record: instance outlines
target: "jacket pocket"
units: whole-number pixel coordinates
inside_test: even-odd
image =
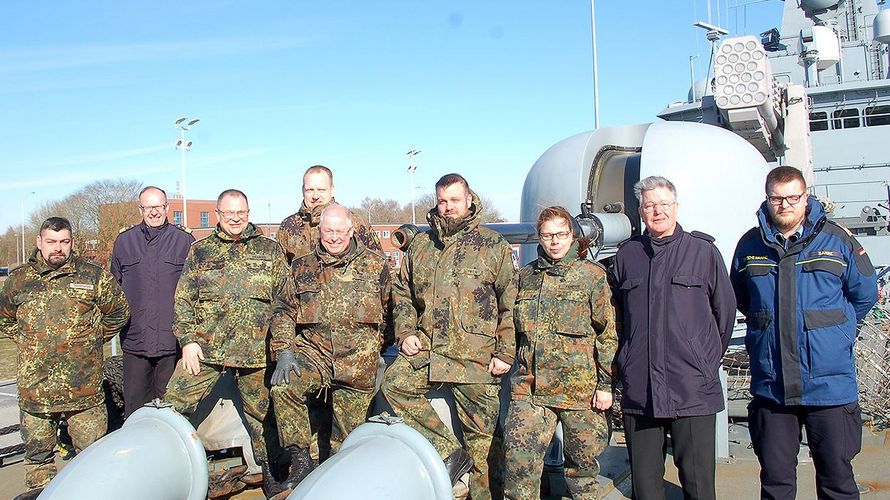
[[[356,301],[355,308],[355,321],[361,323],[373,324],[378,325],[383,323],[383,311],[381,303],[380,287],[376,282],[363,280],[355,280],[353,283]]]
[[[536,303],[539,291],[538,289],[527,289],[518,291],[517,298],[514,309],[514,321],[517,333],[532,332],[536,315]]]
[[[296,295],[299,306],[295,320],[300,324],[306,324],[319,323],[321,314],[320,297],[320,290],[317,284],[301,283],[297,283]]]
[[[759,383],[766,380],[775,380],[772,363],[773,355],[770,339],[772,330],[773,314],[769,311],[753,311],[745,318],[748,326],[745,338],[745,346],[750,359],[750,366],[753,380]]]
[[[820,271],[829,273],[837,277],[843,276],[847,264],[841,260],[825,258],[819,258],[808,261],[805,261],[802,265],[803,271],[810,272]]]
[[[585,290],[575,289],[560,289],[556,295],[556,310],[557,316],[554,323],[556,332],[565,335],[582,337],[592,334],[592,327],[590,317],[590,309],[588,297]]]
[[[803,311],[806,338],[807,356],[809,367],[809,374],[811,378],[826,376],[849,374],[854,371],[853,356],[852,352],[853,340],[846,331],[844,327],[848,321],[846,314],[843,309]]]

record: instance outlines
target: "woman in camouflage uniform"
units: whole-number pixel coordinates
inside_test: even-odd
[[[562,422],[567,487],[575,500],[597,498],[597,478],[599,467],[596,458],[607,446],[610,432],[607,411],[612,406],[611,367],[617,344],[614,314],[605,270],[599,264],[586,260],[588,240],[577,236],[572,217],[563,207],[549,207],[542,211],[536,224],[539,237],[538,258],[519,271],[519,295],[513,312],[518,339],[517,371],[512,380],[512,398],[505,426],[506,471],[505,494],[507,498],[520,499],[538,498],[543,459],[558,422]]]

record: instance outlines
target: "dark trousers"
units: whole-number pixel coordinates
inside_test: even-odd
[[[795,498],[797,493],[796,474],[797,460],[801,439],[801,429],[805,425],[807,438],[816,471],[816,491],[818,499],[856,499],[860,498],[851,462],[861,449],[862,425],[859,402],[836,406],[817,406],[783,405],[756,396],[748,406],[750,432],[753,446],[761,466],[761,499],[782,499]]]
[[[631,497],[636,500],[663,500],[665,496],[663,480],[667,445],[667,435],[670,431],[674,462],[678,469],[684,499],[716,500],[715,476],[716,468],[715,433],[716,415],[712,415],[671,418],[656,418],[624,414],[623,419],[625,427],[627,446],[631,467],[633,492]]]
[[[154,399],[163,397],[168,382],[176,366],[177,355],[173,354],[159,357],[147,357],[124,352],[123,357],[123,388],[125,404],[125,418],[144,405]]]

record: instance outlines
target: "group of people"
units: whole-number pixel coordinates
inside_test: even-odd
[[[147,187],[138,195],[142,222],[122,232],[115,243],[110,273],[73,253],[71,226],[64,218],[51,217],[41,227],[30,262],[12,272],[0,295],[0,331],[18,344],[21,422],[26,449],[26,484],[32,499],[55,474],[53,459],[58,421],[66,420],[76,449],[81,450],[106,432],[101,385],[102,344],[121,331],[126,415],[154,398],[162,398],[189,416],[224,374],[234,373],[260,474],[253,477],[271,497],[289,492],[323,460],[318,423],[328,417],[330,452],[336,453],[347,435],[365,420],[377,387],[398,416],[428,439],[439,453],[453,484],[469,471],[471,498],[537,499],[545,454],[558,422],[563,427],[566,486],[574,499],[597,498],[598,455],[609,445],[613,391],[619,381],[634,499],[664,499],[663,480],[668,433],[685,498],[715,499],[715,416],[724,406],[718,370],[736,323],[737,308],[747,319],[746,345],[751,361],[750,434],[760,463],[762,498],[795,498],[800,429],[805,425],[815,464],[819,498],[859,498],[851,462],[860,449],[861,429],[852,348],[857,326],[878,299],[875,273],[864,250],[850,233],[828,219],[820,203],[809,196],[802,173],[791,167],[778,167],[768,174],[758,225],[741,238],[728,270],[711,236],[679,226],[677,189],[667,178],[647,177],[634,186],[645,231],[623,243],[607,268],[587,258],[589,241],[565,207],[546,207],[537,219],[538,257],[518,271],[508,241],[480,224],[483,204],[460,174],[446,174],[435,184],[436,204],[427,215],[429,230],[414,235],[395,277],[374,233],[334,200],[333,174],[324,166],[312,166],[303,176],[303,205],[282,223],[274,240],[264,237],[250,221],[247,195],[233,188],[218,195],[216,232],[200,240],[167,221],[167,199],[161,188]],[[452,394],[463,442],[441,420],[426,396],[435,388]],[[511,399],[502,430],[498,427],[502,378],[510,376]],[[378,381],[381,353],[394,342],[400,354]],[[278,450],[284,450],[288,470],[275,471]]]

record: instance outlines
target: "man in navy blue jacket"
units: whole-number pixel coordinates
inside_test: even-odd
[[[759,225],[741,237],[733,258],[731,276],[740,311],[747,317],[746,346],[750,357],[752,402],[749,406],[749,423],[753,445],[761,466],[761,497],[767,499],[796,498],[796,469],[801,429],[804,425],[816,470],[817,497],[839,499],[859,498],[851,463],[861,446],[861,422],[853,350],[858,322],[863,320],[877,300],[876,274],[867,254],[849,231],[827,219],[821,203],[808,196],[805,179],[798,169],[784,165],[771,170],[766,179],[766,200],[757,212]]]
[[[711,236],[697,231],[687,232],[677,223],[678,206],[675,187],[668,179],[653,176],[643,179],[633,187],[640,203],[639,213],[646,227],[646,232],[623,243],[614,258],[610,276],[616,308],[619,349],[616,362],[622,385],[622,408],[632,474],[633,496],[636,500],[664,500],[663,480],[667,433],[672,435],[673,454],[685,498],[693,500],[715,500],[715,436],[716,414],[725,407],[718,373],[721,360],[730,340],[736,314],[736,303],[724,261]]]
[[[194,238],[189,232],[169,223],[167,219],[168,207],[166,193],[158,187],[150,186],[140,191],[139,208],[143,221],[120,233],[115,241],[111,261],[111,272],[121,285],[131,309],[131,319],[121,334],[123,352],[125,416],[129,415],[144,404],[163,395],[176,363],[178,344],[172,332],[173,316],[173,297],[187,253]]]

